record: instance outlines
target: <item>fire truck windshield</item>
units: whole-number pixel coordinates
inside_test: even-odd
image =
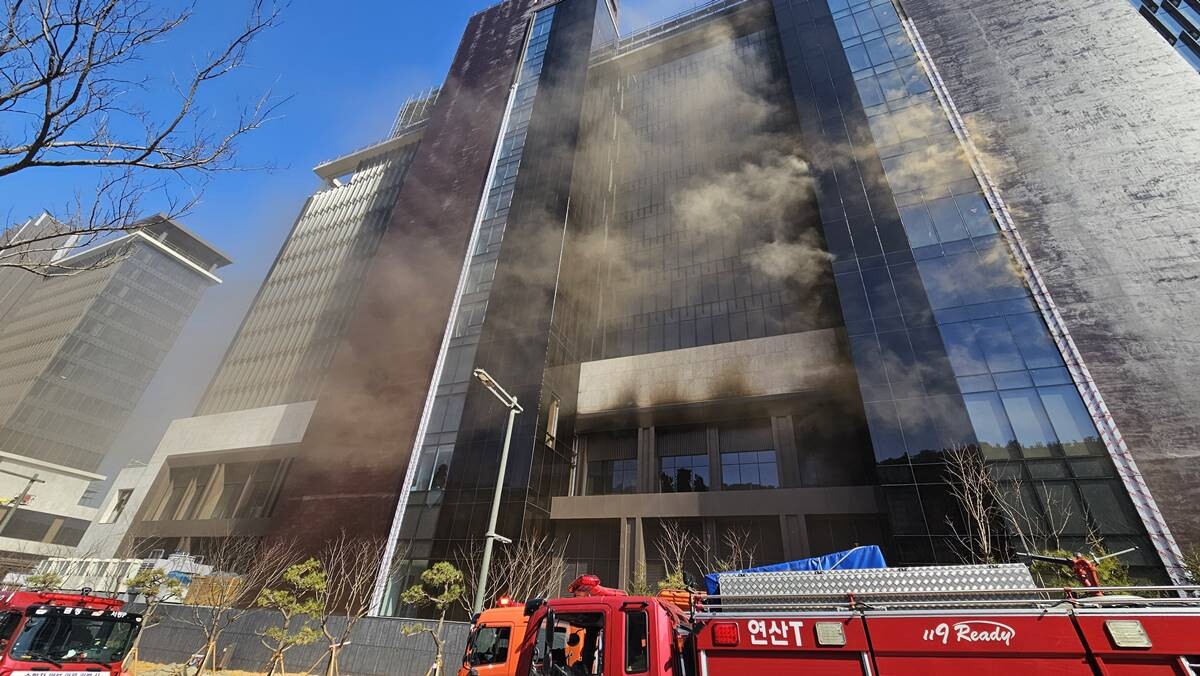
[[[110,617],[91,617],[63,614],[29,615],[23,628],[13,641],[9,655],[13,660],[56,663],[81,662],[109,664],[122,660],[131,646],[137,630],[137,624],[129,619]]]

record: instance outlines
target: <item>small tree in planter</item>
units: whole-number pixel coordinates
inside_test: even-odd
[[[64,580],[62,576],[55,572],[47,572],[45,573],[36,573],[28,576],[25,581],[25,586],[27,590],[38,592],[46,592],[58,589],[62,586]]]
[[[183,585],[179,579],[169,576],[165,570],[158,568],[144,568],[125,582],[128,589],[144,598],[145,606],[142,612],[142,626],[122,665],[123,669],[131,671],[138,658],[140,643],[146,631],[159,623],[158,611],[161,604],[165,602],[171,602],[182,598],[184,591]]]
[[[320,630],[309,622],[323,611],[321,596],[327,588],[327,577],[323,566],[318,560],[311,558],[303,562],[288,567],[282,575],[282,587],[278,589],[263,589],[255,600],[257,606],[273,609],[281,615],[282,625],[265,629],[260,635],[263,645],[272,651],[267,667],[267,674],[286,673],[284,662],[285,653],[296,646],[310,644],[322,636]],[[307,616],[310,620],[302,620],[298,628],[292,628],[293,620]]]
[[[447,609],[462,597],[465,589],[463,574],[448,562],[438,562],[421,574],[421,582],[414,585],[402,593],[401,598],[404,603],[414,606],[433,606],[438,612],[438,620],[435,628],[423,623],[405,625],[402,630],[405,635],[414,635],[420,633],[429,633],[435,645],[435,660],[427,671],[425,676],[439,676],[443,673],[444,655],[443,627]]]

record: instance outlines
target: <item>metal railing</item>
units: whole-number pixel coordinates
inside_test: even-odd
[[[802,612],[859,612],[901,610],[935,610],[956,609],[981,611],[1024,609],[1047,610],[1055,608],[1192,608],[1200,612],[1200,586],[1125,586],[1090,588],[1029,588],[928,591],[894,591],[832,594],[762,595],[717,595],[692,597],[692,611],[698,615],[715,614],[752,614]]]
[[[593,64],[618,56],[637,47],[680,29],[691,26],[755,0],[713,0],[706,3],[635,30],[624,36],[619,37],[615,43],[610,42],[596,47],[593,51],[591,57]]]
[[[401,107],[387,136],[383,138],[360,146],[318,164],[318,167],[333,163],[379,145],[410,131],[420,127],[428,121],[441,90],[441,86],[436,86],[409,97]]]

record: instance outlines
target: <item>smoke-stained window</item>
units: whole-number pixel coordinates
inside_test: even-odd
[[[830,288],[832,279],[811,200],[811,180],[794,135],[794,116],[787,109],[786,76],[773,32],[760,31],[621,75],[622,112],[618,120],[614,223],[606,240],[607,281],[602,293],[604,324],[599,357],[615,357],[766,337],[840,324]]]
[[[711,483],[709,471],[709,462],[707,454],[702,455],[689,455],[673,456],[660,458],[660,484],[661,492],[700,492],[707,491]]]
[[[637,463],[636,459],[620,459],[616,460],[594,460],[588,462],[586,495],[601,495],[631,493],[636,492],[637,475],[636,468]]]

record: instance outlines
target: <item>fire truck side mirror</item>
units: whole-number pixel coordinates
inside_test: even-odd
[[[541,606],[544,603],[544,599],[538,598],[534,598],[527,601],[524,606],[523,614],[527,617],[532,616]]]

